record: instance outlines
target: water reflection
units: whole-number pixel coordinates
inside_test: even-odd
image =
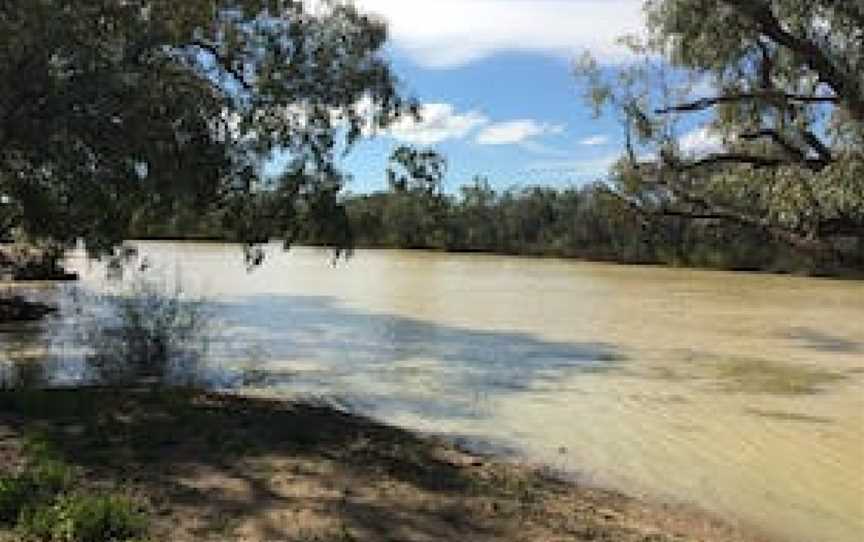
[[[561,343],[544,340],[526,333],[482,331],[437,324],[399,316],[364,312],[344,307],[328,296],[251,296],[206,304],[206,312],[213,315],[205,337],[183,337],[207,344],[204,363],[185,364],[184,370],[159,375],[168,383],[199,381],[213,387],[299,391],[314,395],[334,395],[367,412],[409,412],[427,419],[484,417],[489,396],[552,389],[573,374],[599,374],[616,368],[626,359],[613,345],[602,343]],[[106,383],[105,363],[92,364],[94,360],[123,364],[116,354],[126,352],[114,343],[126,336],[127,323],[117,322],[118,315],[105,309],[111,297],[81,294],[69,288],[58,300],[66,317],[57,319],[44,330],[20,335],[31,344],[6,342],[10,354],[27,359],[5,365],[4,373],[7,384]],[[135,311],[136,323],[141,328],[153,327],[138,321],[144,316]],[[154,305],[144,298],[142,307]]]
[[[52,366],[48,342],[43,326],[31,322],[17,325],[6,324],[0,327],[0,388],[25,387],[35,387],[45,385],[50,379],[55,370]]]
[[[836,336],[814,329],[806,327],[794,327],[787,332],[785,336],[799,342],[805,346],[812,349],[824,352],[835,353],[846,353],[851,354],[860,353],[864,353],[864,342],[858,341],[854,341],[841,337]]]
[[[332,298],[320,296],[283,296],[247,296],[214,306],[226,330],[234,330],[211,339],[211,367],[221,368],[213,373],[221,386],[245,386],[278,392],[335,395],[360,410],[385,417],[394,414],[432,421],[439,427],[444,420],[489,418],[489,397],[552,387],[571,374],[607,372],[626,360],[613,345],[602,343],[561,343],[548,341],[526,333],[483,331],[438,324],[394,315],[365,312],[345,307]],[[253,344],[258,346],[253,357],[248,357]]]
[[[228,328],[242,329],[246,337],[227,337],[222,339],[224,350],[213,352],[216,357],[233,349],[236,357],[239,338],[241,343],[267,345],[266,357],[271,361],[292,360],[314,361],[317,367],[327,366],[326,373],[376,371],[396,379],[416,379],[433,372],[440,372],[446,386],[462,389],[484,388],[488,390],[517,391],[532,387],[539,381],[558,381],[563,373],[609,370],[625,359],[614,345],[603,343],[561,343],[544,340],[526,333],[481,331],[448,326],[394,315],[368,313],[343,307],[334,299],[323,297],[289,296],[253,296],[215,306]]]

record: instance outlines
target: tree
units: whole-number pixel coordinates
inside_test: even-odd
[[[399,146],[392,152],[387,171],[388,183],[393,194],[384,210],[384,221],[391,229],[396,245],[408,248],[426,248],[443,246],[445,239],[446,200],[443,191],[443,178],[446,172],[447,160],[435,151]]]
[[[350,3],[327,2],[313,13],[299,0],[6,0],[0,8],[0,226],[67,243],[83,237],[92,251],[106,251],[125,237],[132,216],[171,217],[181,208],[214,211],[244,240],[261,241],[243,205],[252,192],[270,190],[281,209],[271,217],[286,231],[296,225],[295,204],[306,200],[321,211],[334,202],[343,178],[333,165],[334,156],[354,143],[366,127],[383,127],[405,114],[416,114],[416,105],[400,95],[399,84],[381,51],[387,35],[384,22],[358,12]],[[263,179],[260,166],[276,151],[290,155],[288,170],[276,179]]]
[[[640,63],[617,72],[611,80],[590,59],[581,65],[579,73],[587,79],[591,100],[599,109],[610,104],[620,113],[627,135],[627,154],[613,172],[617,194],[635,208],[648,212],[705,221],[721,221],[761,230],[804,251],[824,253],[836,250],[835,236],[864,237],[864,6],[860,1],[802,0],[649,0],[645,3],[648,25],[647,39],[630,41],[635,51],[644,55]],[[702,120],[706,133],[717,139],[717,147],[701,154],[688,153],[681,145],[679,127]]]

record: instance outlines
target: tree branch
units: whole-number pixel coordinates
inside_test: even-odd
[[[765,128],[755,131],[742,133],[738,136],[743,140],[750,141],[768,137],[799,162],[806,162],[807,158],[807,153],[787,139],[778,131],[773,129]]]
[[[858,74],[846,73],[832,61],[823,49],[812,41],[795,36],[785,29],[772,11],[770,4],[760,0],[720,0],[737,9],[752,20],[763,34],[777,43],[789,49],[798,60],[816,73],[822,82],[827,83],[846,106],[854,119],[864,123],[864,97],[857,79]]]
[[[669,164],[674,169],[680,171],[685,171],[714,165],[725,164],[742,164],[750,165],[756,168],[776,167],[787,163],[782,159],[751,155],[743,153],[715,153],[699,159],[687,162],[681,162]]]
[[[749,165],[756,169],[773,168],[793,163],[786,159],[754,155],[744,153],[731,152],[727,153],[714,153],[698,159],[689,161],[666,160],[663,164],[675,171],[682,172],[719,165]],[[822,171],[829,163],[820,159],[804,158],[799,160],[796,156],[795,161],[814,171]]]
[[[794,94],[777,91],[762,91],[760,92],[749,92],[702,98],[698,100],[660,109],[656,109],[654,113],[663,115],[675,112],[690,112],[699,111],[723,104],[744,101],[764,100],[793,102],[816,104],[821,103],[840,103],[840,98],[836,96],[818,96]]]
[[[706,201],[678,191],[673,191],[682,202],[698,209],[678,209],[667,206],[656,210],[646,209],[638,203],[614,190],[608,189],[606,192],[628,206],[635,212],[642,215],[665,216],[676,217],[693,220],[713,220],[731,223],[760,230],[777,239],[799,249],[813,253],[823,253],[832,249],[830,245],[823,240],[801,232],[772,223],[767,218],[758,217],[731,209],[724,206],[713,205]],[[660,181],[653,184],[669,187],[667,183]]]
[[[816,151],[816,152],[824,162],[829,163],[834,161],[833,153],[829,147],[811,131],[803,130],[801,134],[804,139],[811,148]]]

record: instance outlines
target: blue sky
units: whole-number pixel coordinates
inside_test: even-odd
[[[619,37],[640,31],[643,21],[640,0],[354,0],[361,9],[382,15],[388,22],[391,38],[387,48],[396,73],[404,80],[406,92],[420,99],[425,117],[420,123],[407,121],[382,134],[359,143],[341,165],[354,177],[347,189],[356,193],[386,188],[384,172],[391,150],[400,143],[433,148],[446,155],[450,165],[444,188],[451,192],[476,175],[486,175],[494,186],[503,188],[517,184],[572,185],[601,178],[621,152],[623,134],[614,117],[595,119],[584,102],[572,68],[573,61],[588,50],[604,65],[614,66],[630,59],[629,52],[616,41]],[[690,134],[696,146],[705,134]]]

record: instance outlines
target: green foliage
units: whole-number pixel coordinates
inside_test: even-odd
[[[605,70],[588,57],[576,68],[586,87],[585,94],[598,113],[608,107],[615,111],[624,125],[628,146],[621,162],[613,169],[612,178],[619,196],[643,212],[725,222],[762,230],[773,238],[819,257],[845,259],[848,265],[860,265],[860,255],[846,249],[850,239],[864,239],[864,135],[864,47],[864,11],[857,2],[786,0],[646,0],[647,39],[630,41],[640,60],[616,70]],[[696,152],[682,145],[681,125],[691,128],[699,123],[716,142],[715,148]]]
[[[262,190],[281,191],[289,204],[308,195],[335,194],[328,186],[342,178],[333,165],[336,152],[350,148],[365,128],[381,128],[417,108],[399,95],[398,83],[382,53],[387,31],[383,22],[358,12],[350,3],[326,2],[313,13],[303,2],[290,0],[133,0],[115,3],[102,0],[10,0],[0,7],[0,235],[16,228],[34,238],[47,238],[67,244],[83,237],[92,251],[105,252],[126,236],[131,222],[142,217],[171,217],[182,222],[181,209],[209,210],[245,241],[252,241],[242,204],[246,195]],[[275,151],[287,152],[291,159],[287,174],[272,181],[261,179],[261,164]],[[295,215],[280,214],[282,231],[292,228]]]
[[[140,538],[146,531],[146,521],[135,502],[125,497],[109,494],[94,495],[75,489],[76,482],[73,470],[60,459],[47,440],[32,436],[27,440],[24,451],[28,459],[26,467],[17,473],[0,477],[0,528],[12,528],[25,540],[45,542],[118,542]]]
[[[774,241],[761,230],[722,223],[698,223],[683,218],[645,214],[635,210],[603,184],[559,190],[541,187],[495,191],[484,178],[478,178],[462,188],[460,197],[441,197],[437,223],[432,227],[427,226],[430,216],[423,203],[425,197],[422,192],[393,191],[347,198],[345,203],[357,246],[377,247],[418,248],[574,257],[601,260],[715,267],[796,271],[817,270],[817,263],[793,252],[784,245]],[[318,240],[313,237],[301,241],[315,244]]]
[[[663,264],[786,272],[839,273],[864,269],[864,245],[850,247],[845,259],[818,258],[800,252],[777,240],[762,228],[720,220],[693,220],[688,217],[647,212],[648,200],[642,205],[634,205],[604,183],[561,189],[530,187],[495,191],[486,178],[478,177],[460,188],[459,195],[430,194],[424,190],[404,190],[394,187],[389,191],[343,197],[340,201],[346,224],[339,229],[357,247],[418,248],[467,252],[487,252],[584,258],[592,260]],[[305,228],[292,239],[303,244],[334,246],[332,232]],[[729,177],[728,182],[745,183],[743,179]],[[219,229],[208,232],[214,238],[220,238]],[[263,197],[259,204],[265,208],[271,203]],[[174,236],[184,238],[184,232],[176,231]]]
[[[25,450],[32,456],[33,464],[19,474],[0,477],[0,524],[13,524],[21,518],[52,499],[58,494],[69,488],[73,478],[71,469],[59,460],[44,442],[36,440],[30,440]]]
[[[108,542],[134,540],[143,535],[146,529],[146,522],[135,503],[124,497],[105,495],[70,494],[59,497],[52,505],[39,507],[24,515],[19,522],[18,529],[32,538],[46,542]]]

